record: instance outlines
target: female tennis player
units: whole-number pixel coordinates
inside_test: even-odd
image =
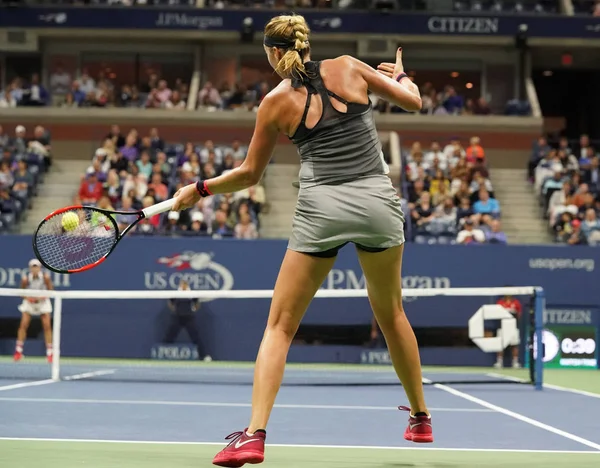
[[[418,88],[405,76],[400,49],[391,72],[388,64],[382,64],[380,73],[350,55],[315,63],[310,58],[309,29],[302,15],[274,17],[265,27],[264,48],[270,64],[283,80],[261,103],[247,157],[241,166],[221,176],[184,187],[176,193],[175,210],[190,208],[202,197],[241,190],[256,184],[261,178],[281,133],[286,134],[297,147],[301,158],[300,187],[291,236],[274,290],[269,319],[256,362],[252,403],[252,417],[247,430],[229,435],[230,444],[214,458],[213,464],[226,467],[240,467],[247,463],[255,464],[263,462],[267,423],[282,381],[289,347],[309,304],[333,265],[338,251],[349,242],[355,244],[365,277],[371,305],[388,345],[395,369],[403,385],[410,403],[410,419],[404,437],[414,442],[433,442],[431,419],[424,400],[419,352],[415,336],[403,309],[400,277],[404,238],[403,229],[404,219],[399,199],[389,178],[367,93],[369,91],[409,111],[417,111],[422,107]]]

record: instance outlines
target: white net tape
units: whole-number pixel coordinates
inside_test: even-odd
[[[0,288],[0,296],[19,296],[70,299],[170,299],[177,298],[232,299],[267,299],[272,297],[274,290],[204,290],[182,291],[168,290],[170,291],[122,290],[110,291],[106,290],[90,291],[40,291]],[[403,289],[403,296],[410,297],[457,296],[470,296],[485,297],[509,295],[517,296],[534,294],[539,288],[530,286],[526,287],[465,288],[441,288],[419,289]],[[364,297],[368,296],[366,289],[320,289],[314,297],[321,298],[343,298]]]

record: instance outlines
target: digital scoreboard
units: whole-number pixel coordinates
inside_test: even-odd
[[[583,326],[579,327],[565,326],[546,326],[543,332],[544,357],[543,359],[545,367],[554,368],[597,368],[598,362],[597,329],[593,326]],[[537,346],[534,346],[534,356],[537,355]]]

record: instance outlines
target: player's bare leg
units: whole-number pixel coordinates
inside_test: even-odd
[[[41,315],[41,321],[44,333],[44,337],[46,345],[46,353],[48,361],[51,362],[52,360],[52,330],[51,323],[50,314],[46,313]]]
[[[283,261],[275,287],[271,305],[269,318],[256,362],[252,403],[252,415],[249,432],[266,428],[274,402],[283,378],[285,365],[289,348],[307,308],[335,262],[335,258],[320,258],[297,252],[288,250]]]
[[[264,447],[266,436],[265,432],[276,397],[282,383],[288,351],[305,311],[333,265],[336,258],[319,258],[288,250],[282,264],[274,290],[268,322],[256,361],[252,402],[252,415],[250,425],[246,431],[232,434],[228,437],[230,444],[214,458],[213,464],[220,466],[239,467],[246,463],[256,464],[264,461]]]
[[[402,303],[401,274],[403,246],[397,246],[378,253],[370,253],[357,249],[360,263],[365,275],[369,298],[373,311],[386,340],[394,368],[404,388],[410,404],[411,417],[409,426],[404,437],[415,442],[432,442],[431,421],[425,402],[422,379],[421,363],[417,341],[412,328],[405,314]]]
[[[23,355],[23,349],[24,345],[27,335],[27,331],[29,327],[31,320],[31,314],[24,312],[22,315],[19,327],[17,334],[17,339],[14,356],[15,361],[22,359]]]

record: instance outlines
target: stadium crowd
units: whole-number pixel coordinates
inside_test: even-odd
[[[501,228],[499,203],[495,198],[486,163],[485,152],[478,137],[474,136],[470,139],[468,147],[464,148],[458,138],[453,138],[444,148],[437,142],[433,142],[428,149],[424,149],[419,142],[415,142],[405,156],[405,167],[403,184],[403,200],[407,217],[407,225],[408,237],[419,243],[433,243],[473,245],[480,244],[507,244],[507,238]]]
[[[188,142],[184,144],[168,144],[161,137],[158,129],[153,128],[148,135],[142,136],[134,128],[124,135],[117,125],[113,125],[100,147],[96,150],[90,165],[82,179],[79,190],[74,199],[74,203],[81,203],[111,210],[132,211],[147,207],[171,197],[180,188],[201,178],[211,178],[238,167],[246,157],[246,150],[237,139],[227,146],[215,145],[211,140],[199,145]],[[157,215],[138,224],[132,234],[143,235],[167,235],[210,236],[214,238],[233,237],[243,239],[253,239],[259,236],[260,214],[266,204],[264,188],[260,184],[240,192],[213,196],[202,199],[191,209],[179,213],[173,212],[163,215]],[[117,215],[116,220],[121,230],[133,221],[129,215]]]
[[[32,198],[37,194],[37,185],[43,181],[44,173],[51,162],[51,149],[49,132],[41,126],[35,127],[31,136],[27,138],[27,129],[21,125],[16,127],[12,136],[7,133],[0,124],[0,232],[12,231],[20,220],[26,215],[26,210],[32,206]]]
[[[544,136],[534,142],[531,156],[528,166],[529,179],[540,198],[540,204],[556,242],[572,245],[600,245],[600,154],[596,151],[587,135],[582,135],[578,141],[572,142],[563,137],[552,143]]]

